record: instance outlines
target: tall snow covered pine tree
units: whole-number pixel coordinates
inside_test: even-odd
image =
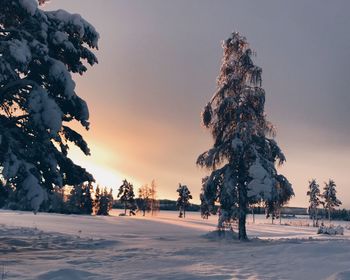
[[[218,227],[223,228],[225,224],[238,220],[239,232],[237,237],[241,240],[247,240],[246,227],[246,217],[249,206],[260,200],[266,203],[278,201],[278,204],[288,201],[293,194],[292,186],[284,176],[277,174],[275,163],[281,164],[285,161],[285,157],[275,141],[267,136],[274,137],[274,130],[271,124],[266,120],[264,112],[265,92],[261,86],[261,80],[262,69],[254,64],[252,60],[253,51],[249,47],[246,38],[237,33],[233,33],[228,39],[223,42],[223,58],[219,76],[217,80],[217,89],[210,102],[206,105],[202,114],[203,125],[210,130],[214,140],[214,146],[199,156],[197,160],[198,165],[212,170],[211,175],[203,179],[201,198],[202,207],[205,211],[204,216],[215,212],[214,204],[219,203],[220,213]]]
[[[94,27],[77,14],[71,14],[63,10],[51,11],[44,11],[39,9],[37,0],[1,0],[0,11],[0,156],[1,178],[15,187],[17,193],[29,200],[32,207],[36,212],[47,195],[55,186],[76,185],[86,181],[93,181],[92,175],[67,157],[70,142],[79,147],[85,155],[89,155],[90,151],[82,136],[69,126],[70,121],[77,120],[84,128],[89,129],[89,112],[86,102],[77,95],[71,73],[83,74],[87,69],[86,64],[94,65],[98,61],[91,49],[97,48],[97,44],[99,36]],[[38,2],[44,4],[44,0]]]

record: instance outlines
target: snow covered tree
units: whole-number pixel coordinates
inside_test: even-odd
[[[151,210],[151,195],[152,197],[151,190],[146,183],[145,185],[144,185],[139,188],[138,194],[138,198],[136,200],[138,210],[142,211],[143,215],[144,217],[146,212]]]
[[[81,75],[87,70],[86,64],[94,65],[98,61],[91,49],[96,49],[99,36],[94,27],[77,14],[71,14],[63,10],[53,11],[44,11],[39,8],[36,0],[2,0],[0,7],[0,158],[1,174],[4,179],[15,187],[17,193],[28,200],[34,211],[38,210],[41,204],[47,197],[47,192],[52,190],[54,186],[76,185],[86,181],[93,181],[92,175],[69,159],[67,155],[70,142],[78,146],[86,156],[90,154],[88,146],[81,135],[69,126],[70,121],[77,120],[85,129],[89,128],[89,112],[86,102],[76,94],[72,73],[77,73]]]
[[[113,201],[112,189],[108,192],[107,188],[105,187],[99,196],[98,206],[96,215],[105,215],[105,216],[109,215],[109,211],[112,209]]]
[[[307,195],[309,198],[309,205],[308,209],[310,217],[313,221],[313,227],[318,226],[318,207],[321,203],[320,197],[321,197],[319,186],[314,178],[313,180],[309,181],[309,187],[308,185],[309,190],[307,191]]]
[[[95,214],[97,214],[99,210],[100,206],[101,191],[99,186],[98,184],[95,191],[94,206],[94,210]]]
[[[135,203],[135,196],[133,188],[133,185],[130,183],[125,179],[124,179],[122,184],[119,188],[118,194],[117,197],[123,205],[124,203],[124,213],[126,216],[126,212],[128,208],[129,210],[129,215],[131,215],[135,209],[136,208]]]
[[[81,213],[83,192],[83,184],[80,184],[73,186],[70,191],[69,197],[67,202],[68,206],[68,212],[74,214],[79,214]]]
[[[199,156],[197,160],[198,165],[212,170],[211,175],[203,179],[201,201],[210,213],[215,213],[215,202],[220,204],[219,228],[238,220],[239,231],[238,236],[240,240],[246,240],[246,216],[250,205],[260,200],[273,202],[275,200],[279,200],[278,204],[288,201],[293,194],[292,186],[285,177],[277,174],[275,163],[281,164],[285,161],[285,157],[275,141],[270,137],[274,137],[274,130],[271,124],[266,120],[264,112],[265,92],[261,86],[261,80],[262,69],[254,64],[252,58],[253,52],[249,47],[246,38],[237,33],[233,33],[223,44],[224,53],[219,76],[217,80],[217,89],[210,101],[205,107],[202,116],[203,123],[210,131],[214,140],[213,147]]]
[[[187,186],[185,185],[181,185],[181,183],[179,183],[179,186],[177,190],[178,194],[177,204],[176,202],[176,204],[180,212],[179,213],[179,217],[182,218],[182,217],[185,218],[186,208],[190,205],[189,200],[192,199],[192,196]]]
[[[94,203],[92,196],[93,187],[92,186],[91,182],[90,182],[82,185],[82,190],[81,209],[81,213],[84,214],[90,215],[93,213]]]
[[[322,197],[324,198],[324,202],[323,202],[325,210],[328,212],[328,217],[330,223],[331,220],[331,211],[336,207],[340,206],[342,203],[336,196],[336,185],[334,181],[330,179],[329,179],[328,183],[325,183],[324,190]]]

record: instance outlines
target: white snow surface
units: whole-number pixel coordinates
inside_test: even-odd
[[[0,210],[0,266],[4,269],[5,279],[73,280],[86,279],[189,279],[320,279],[339,280],[350,279],[350,223],[340,223],[345,229],[343,236],[316,235],[317,228],[301,226],[312,222],[304,220],[297,226],[299,219],[291,220],[282,220],[282,225],[277,224],[273,225],[267,220],[256,216],[256,223],[252,224],[249,216],[247,228],[251,241],[243,243],[230,239],[229,235],[222,239],[209,232],[214,230],[217,223],[217,217],[210,217],[208,221],[201,219],[199,213],[188,212],[185,219],[177,218],[178,212],[164,211],[153,217],[126,217],[118,216],[120,212],[114,211],[110,217],[92,216],[64,215],[43,213],[34,214],[27,212]]]

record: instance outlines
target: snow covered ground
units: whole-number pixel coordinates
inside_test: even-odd
[[[258,216],[256,224],[248,223],[248,233],[250,237],[259,236],[259,240],[254,239],[246,243],[209,238],[206,233],[215,229],[216,217],[212,217],[207,220],[202,220],[198,213],[189,213],[185,220],[177,218],[177,213],[164,211],[153,217],[118,217],[116,212],[110,217],[64,215],[40,213],[34,216],[32,213],[7,211],[1,210],[0,215],[0,279],[36,279],[45,280],[94,279],[98,280],[111,279],[299,279],[327,279],[331,280],[350,279],[350,223],[341,223],[346,227],[344,236],[318,236],[315,228],[303,226],[307,221],[298,219],[282,220],[282,224],[287,223],[293,225],[271,225],[271,222]]]

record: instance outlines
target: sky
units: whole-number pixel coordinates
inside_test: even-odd
[[[350,207],[350,177],[347,173],[350,167],[350,104],[349,81],[350,57],[350,32],[349,1],[307,1],[299,0],[289,1],[269,0],[265,1],[155,0],[103,0],[53,0],[44,8],[50,10],[63,9],[73,13],[79,13],[94,26],[100,34],[99,49],[96,53],[100,63],[89,69],[85,76],[74,76],[77,83],[77,94],[87,101],[90,111],[91,129],[87,132],[81,131],[91,147],[92,156],[86,157],[73,148],[71,152],[71,157],[94,174],[99,183],[117,189],[124,177],[138,187],[155,179],[158,185],[158,198],[176,199],[178,183],[187,184],[194,196],[194,202],[199,202],[201,179],[209,172],[196,167],[197,156],[211,147],[212,141],[210,133],[201,126],[200,113],[215,91],[222,55],[221,42],[234,31],[238,31],[245,36],[257,54],[255,61],[263,70],[263,87],[266,92],[265,110],[267,117],[277,128],[276,141],[285,153],[287,161],[283,167],[278,169],[292,184],[296,195],[288,205],[295,206],[307,206],[306,193],[309,179],[315,178],[322,188],[329,178],[334,179],[344,207]]]

